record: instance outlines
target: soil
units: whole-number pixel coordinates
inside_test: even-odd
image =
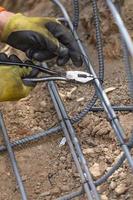
[[[23,180],[28,196],[28,200],[52,200],[76,190],[81,186],[81,182],[71,155],[69,148],[66,143],[63,147],[59,145],[63,137],[63,133],[59,133],[48,137],[39,142],[24,146],[25,148],[16,149],[15,153]],[[45,130],[59,123],[58,119],[47,88],[47,84],[38,84],[28,97],[16,102],[8,102],[0,104],[0,109],[3,114],[6,125],[11,141],[19,139],[25,136]],[[99,166],[101,175],[106,172],[119,157],[122,152],[116,140],[115,135],[108,122],[107,117],[104,113],[93,113],[91,112],[78,124],[75,127],[81,146],[89,167],[93,170],[94,166]],[[101,22],[104,27],[102,30],[104,37],[105,67],[105,75],[104,88],[115,87],[112,91],[107,93],[112,105],[132,105],[132,99],[128,92],[128,86],[124,69],[118,37],[118,31],[113,22],[110,28],[109,21]],[[106,183],[98,187],[99,192],[103,200],[133,200],[133,175],[126,161],[124,165],[111,176]],[[79,85],[57,82],[59,92],[70,116],[74,116],[76,113],[81,111],[84,106],[91,98],[95,90],[92,85]],[[0,155],[0,185],[1,191],[0,196],[0,200],[17,200],[21,199],[19,192],[10,164],[7,154],[5,153]],[[96,71],[98,71],[97,56],[95,46],[95,41],[93,27],[91,10],[85,0],[81,6],[81,22],[79,30],[82,39],[85,43]],[[38,1],[34,2],[29,0],[24,7],[20,7],[22,2],[18,1],[17,11],[22,11],[31,16],[53,16],[59,13],[49,1]],[[130,112],[117,112],[118,116],[123,127],[127,138],[129,138],[133,129],[133,114]],[[132,36],[133,32],[133,4],[132,0],[127,0],[126,4],[123,8],[123,16],[129,31]],[[101,19],[105,19],[107,15],[105,11],[106,7],[99,1]],[[65,66],[63,70],[76,69],[71,65]],[[67,7],[71,14],[71,3],[67,1]],[[87,198],[83,195],[74,199],[84,200]],[[95,179],[98,175],[92,172]],[[92,33],[87,34],[91,27]],[[11,4],[11,10],[15,10]],[[110,14],[107,20],[111,20]],[[88,10],[91,12],[88,17]],[[96,105],[100,105],[99,100]],[[3,143],[1,138],[1,145]]]

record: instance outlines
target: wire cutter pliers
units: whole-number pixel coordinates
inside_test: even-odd
[[[25,78],[22,80],[26,83],[27,82],[35,82],[33,83],[38,82],[53,81],[59,80],[62,81],[74,82],[81,83],[87,83],[93,80],[94,79],[93,75],[90,74],[86,72],[80,71],[67,71],[64,73],[60,73],[60,77],[59,74],[52,76],[54,75],[50,76],[47,76],[35,78]]]

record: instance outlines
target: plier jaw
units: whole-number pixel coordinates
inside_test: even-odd
[[[75,81],[81,83],[87,83],[93,80],[94,79],[93,75],[86,72],[80,71],[67,71],[66,74],[66,78],[69,80]]]

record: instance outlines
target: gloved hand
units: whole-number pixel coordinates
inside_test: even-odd
[[[32,74],[32,69],[28,67],[23,67],[7,65],[0,65],[0,102],[7,101],[14,101],[18,100],[27,96],[34,87],[34,85],[25,85],[22,79],[22,78],[30,76],[31,72]],[[9,57],[7,57],[7,55],[3,53],[1,53],[0,56],[0,61],[9,62],[13,62],[22,63],[22,62],[17,56],[13,55],[12,55]]]
[[[71,59],[76,66],[81,66],[82,64],[82,60],[77,43],[73,37],[72,33],[55,18],[41,17],[27,17],[21,14],[16,14],[10,18],[8,22],[5,26],[2,34],[1,41],[7,43],[15,48],[16,48],[25,52],[30,59],[35,59],[39,61],[42,61],[51,59],[55,57],[57,57],[57,64],[60,65],[64,65],[71,57]],[[62,48],[62,46],[64,47],[65,46],[67,48]]]

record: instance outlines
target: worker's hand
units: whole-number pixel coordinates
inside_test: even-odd
[[[11,65],[0,64],[0,102],[7,101],[14,101],[18,100],[27,96],[33,88],[35,86],[31,85],[25,85],[22,79],[22,78],[27,77],[32,73],[32,69],[31,68],[15,66],[16,65],[11,66]],[[11,57],[7,57],[7,55],[3,53],[1,53],[0,56],[0,61],[9,62],[15,62],[22,63],[20,59],[17,56],[13,55],[9,56]]]
[[[80,52],[79,54],[79,49],[77,44],[71,32],[59,22],[56,18],[38,17],[27,17],[21,14],[16,14],[10,18],[5,26],[3,31],[2,34],[1,41],[5,42],[14,47],[25,52],[30,59],[34,58],[35,59],[39,61],[42,61],[51,59],[55,57],[57,57],[57,64],[59,65],[63,65],[70,59],[72,60],[74,65],[77,66],[81,66],[82,64],[82,60]],[[67,48],[61,48],[63,47],[61,46],[65,47]]]

